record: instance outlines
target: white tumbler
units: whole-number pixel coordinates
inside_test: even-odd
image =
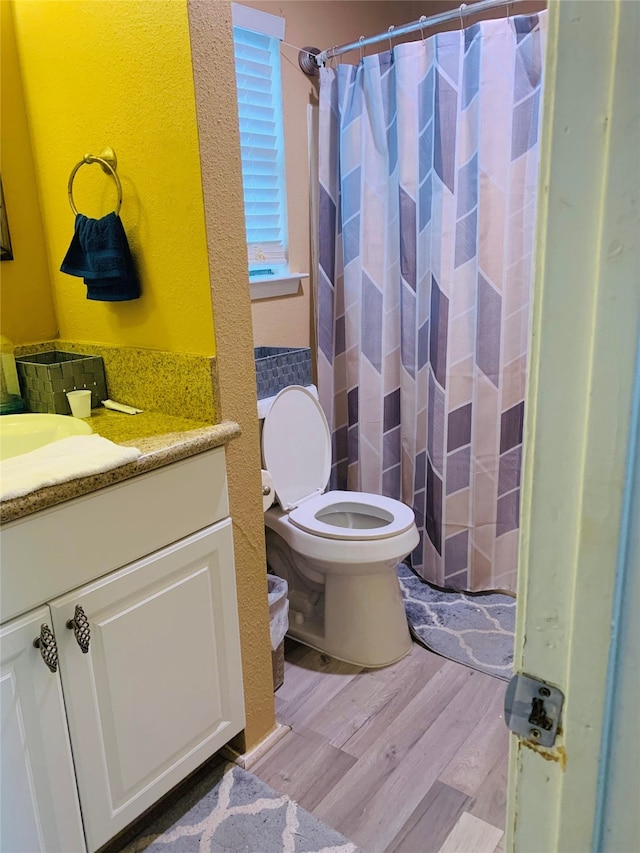
[[[66,393],[71,409],[72,415],[77,418],[89,418],[91,415],[91,390],[75,390]]]

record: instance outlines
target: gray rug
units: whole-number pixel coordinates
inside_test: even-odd
[[[226,763],[218,766],[192,789],[164,812],[161,818],[145,828],[143,833],[123,848],[122,853],[137,853],[141,851],[172,853],[270,853],[357,853],[358,848],[334,830],[320,822],[288,797],[279,794],[252,774],[233,764]]]
[[[398,572],[405,610],[412,636],[431,651],[480,671],[507,681],[511,678],[512,672],[516,602],[511,596],[495,593],[470,595],[466,593],[441,591],[419,578],[405,563],[398,565]]]

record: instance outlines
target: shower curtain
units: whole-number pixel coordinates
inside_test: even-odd
[[[475,591],[490,589],[515,590],[529,303],[536,201],[538,150],[546,13],[490,21],[395,47],[392,51],[366,57],[358,64],[321,69],[319,132],[319,230],[317,296],[318,386],[333,438],[332,488],[361,490],[399,498],[413,508],[421,540],[411,557],[415,571],[438,586]]]

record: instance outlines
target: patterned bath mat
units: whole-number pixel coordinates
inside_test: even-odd
[[[279,794],[252,774],[233,764],[225,763],[218,766],[171,806],[136,838],[122,849],[121,853],[138,853],[143,850],[152,853],[267,853],[358,853],[358,848],[334,830],[322,823],[289,798]]]
[[[407,618],[413,637],[430,650],[445,657],[504,680],[510,680],[512,673],[516,600],[510,596],[496,593],[474,595],[439,590],[418,577],[405,563],[398,565],[398,574]]]

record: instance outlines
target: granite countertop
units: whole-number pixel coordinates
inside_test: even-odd
[[[163,466],[225,444],[241,434],[239,425],[231,420],[212,425],[207,423],[149,411],[134,415],[130,415],[101,408],[93,411],[91,418],[85,419],[96,433],[120,445],[138,448],[142,454],[137,460],[106,472],[43,488],[26,495],[0,503],[0,523],[12,521],[79,496],[84,495]]]

